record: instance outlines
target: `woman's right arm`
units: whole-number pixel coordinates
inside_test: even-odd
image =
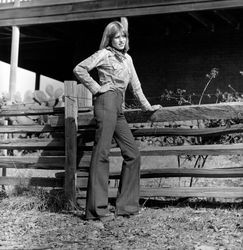
[[[89,71],[101,65],[106,55],[106,50],[104,49],[98,51],[86,59],[81,62],[74,68],[73,72],[77,79],[89,89],[92,94],[95,94],[99,92],[101,88],[101,86],[90,76]]]

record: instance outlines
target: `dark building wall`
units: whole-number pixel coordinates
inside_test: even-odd
[[[195,93],[196,96],[201,94],[208,79],[206,75],[210,73],[212,68],[218,68],[219,72],[218,76],[211,82],[207,89],[206,93],[215,94],[217,89],[223,91],[233,91],[227,86],[230,85],[237,91],[243,92],[243,77],[240,73],[243,68],[243,37],[241,32],[223,33],[212,33],[204,32],[204,33],[178,37],[174,39],[153,37],[152,36],[148,39],[140,39],[142,46],[137,46],[139,43],[138,38],[133,40],[131,52],[133,56],[140,79],[143,84],[144,91],[150,96],[157,96],[166,89],[174,91],[177,89],[184,89],[190,94]],[[216,99],[204,97],[204,101],[212,102]],[[196,104],[199,98],[194,97]]]
[[[203,102],[214,103],[216,100],[215,94],[217,89],[228,92],[233,91],[227,86],[230,85],[239,92],[243,92],[243,77],[240,73],[243,68],[243,36],[241,30],[236,30],[226,26],[222,26],[213,32],[202,27],[194,30],[190,33],[185,33],[178,28],[170,31],[170,34],[165,34],[162,24],[158,22],[154,25],[150,16],[141,18],[130,18],[129,23],[130,45],[130,54],[133,58],[136,69],[146,96],[149,97],[151,102],[158,102],[161,95],[167,90],[185,89],[188,94],[195,94],[193,98],[194,103],[198,103],[201,94],[208,79],[205,75],[209,74],[212,68],[218,68],[219,72],[218,76],[211,82],[207,89],[206,94],[211,94],[210,98],[206,96],[203,98]],[[99,22],[99,27],[90,25],[90,29],[83,33],[75,42],[76,50],[73,62],[75,64],[98,49],[99,44],[104,27],[110,20]],[[132,98],[132,94],[128,94],[128,99]],[[141,23],[142,18],[145,22]],[[144,23],[148,23],[147,27]]]

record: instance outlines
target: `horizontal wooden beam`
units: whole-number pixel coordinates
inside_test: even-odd
[[[174,168],[154,169],[142,169],[140,174],[141,178],[154,178],[175,177],[180,177],[211,178],[239,178],[243,177],[243,168],[238,167],[236,168],[209,169],[204,169],[206,168],[199,169],[191,168],[193,169],[185,168]],[[117,173],[113,172],[115,173],[110,173],[110,178],[113,179],[119,179],[120,177],[120,173]],[[81,171],[79,174],[78,172],[78,177],[82,175]]]
[[[64,169],[65,160],[65,156],[0,156],[0,168],[4,167],[11,168],[15,168],[20,169],[18,168],[38,169],[44,169],[51,170],[60,169]]]
[[[163,0],[135,0],[131,1],[123,0],[116,1],[112,0],[79,1],[61,1],[59,5],[57,0],[55,5],[50,5],[46,4],[41,6],[37,4],[31,7],[31,3],[20,8],[8,8],[0,9],[0,26],[25,25],[35,24],[52,23],[74,21],[99,19],[119,17],[122,16],[135,16],[182,12],[216,9],[235,8],[243,6],[243,2],[238,0],[201,0],[197,1],[191,0],[169,0],[171,1]]]
[[[201,105],[189,105],[181,106],[165,107],[153,113],[149,112],[144,112],[142,115],[140,110],[127,112],[126,117],[129,123],[134,122],[150,122],[148,121],[157,122],[175,121],[198,120],[221,119],[239,119],[243,118],[243,103],[239,102],[232,102],[230,103],[209,104]]]
[[[158,188],[151,188],[141,187],[140,193],[140,197],[199,197],[206,197],[229,198],[243,198],[243,187],[185,187],[163,188],[164,187]],[[25,178],[13,177],[0,177],[0,185],[8,185],[31,186],[54,187],[63,187],[63,179],[52,178],[38,177]],[[109,197],[117,197],[117,188],[109,188]],[[85,195],[82,196],[85,197]]]
[[[178,155],[231,155],[236,154],[243,155],[243,143],[238,143],[236,144],[232,144],[224,145],[220,144],[200,145],[193,145],[171,146],[167,146],[142,148],[140,151],[142,156],[155,156]],[[64,146],[64,140],[60,139],[20,139],[16,140],[6,140],[0,142],[0,149],[17,149],[19,150],[24,149],[35,150],[33,149],[56,150],[63,150]],[[78,150],[83,153],[82,157],[90,155],[92,152],[92,146],[79,146]],[[110,153],[111,156],[120,156],[121,154],[119,148],[113,148]]]
[[[215,155],[213,156],[220,155],[231,155],[236,154],[243,155],[243,143],[239,143],[237,144],[232,144],[224,145],[220,144],[204,145],[193,145],[173,146],[159,147],[155,147],[141,148],[140,152],[142,156],[158,156],[179,155]],[[120,150],[116,149],[112,149],[110,155],[113,156],[120,156]]]
[[[20,116],[28,116],[47,115],[64,115],[64,107],[56,107],[38,106],[33,104],[32,106],[27,105],[29,106],[18,104],[20,105],[13,105],[5,107],[2,107],[0,111],[0,117]],[[91,107],[80,107],[79,109],[79,113],[86,113],[92,111],[93,108]]]
[[[243,188],[241,187],[175,187],[173,188],[141,188],[140,195],[140,197],[206,197],[225,198],[243,198]],[[110,196],[112,195],[115,190],[112,192],[110,192]]]
[[[22,1],[21,6],[29,7],[38,6],[44,6],[59,5],[66,4],[71,2],[72,3],[78,3],[85,2],[96,1],[94,0],[70,0],[72,1],[68,0],[28,0],[30,1],[23,2]]]
[[[207,198],[211,197],[218,198],[229,198],[234,199],[239,198],[243,198],[243,187],[174,187],[162,188],[164,187],[157,188],[141,187],[140,190],[140,198],[159,197],[198,197]],[[109,191],[109,197],[112,198],[116,198],[117,196],[117,188],[110,188]],[[80,191],[78,195],[79,198],[85,198],[86,196],[86,191]]]
[[[190,105],[180,106],[164,107],[159,110],[155,112],[145,112],[138,109],[131,109],[125,110],[125,115],[128,123],[135,123],[158,122],[164,122],[200,120],[221,119],[243,119],[243,102],[231,102],[229,103],[210,104],[200,105]],[[92,112],[85,112],[79,113],[78,120],[78,126],[94,126],[95,124],[94,117]],[[52,126],[63,126],[64,122],[63,116],[54,116],[50,118],[50,122]]]
[[[34,106],[36,105],[30,106],[19,105],[19,107],[16,105],[12,105],[6,108],[1,108],[0,113],[0,117],[20,116],[28,116],[47,115],[51,115],[64,114],[64,108],[62,107],[57,108],[49,107]]]
[[[9,140],[0,141],[0,149],[8,149],[8,150],[12,149],[16,149],[21,150],[21,149],[38,150],[43,149],[54,150],[54,149],[58,150],[58,149],[62,150],[64,147],[64,139],[55,139],[57,138],[51,139],[42,139],[35,138],[31,139],[17,139],[13,140],[9,139]]]
[[[48,177],[50,178],[42,177],[28,177],[30,178],[25,177],[21,178],[22,177],[0,177],[0,185],[9,185],[13,186],[15,185],[25,187],[31,186],[48,187],[63,187],[64,180],[55,178]]]
[[[158,156],[158,157],[162,156],[177,155],[175,156],[182,155],[210,155],[214,156],[221,155],[243,155],[243,143],[238,143],[236,144],[228,144],[224,145],[220,144],[196,145],[192,145],[170,146],[160,146],[152,147],[140,148],[140,152],[141,156]],[[79,149],[81,153],[82,151],[82,157],[87,157],[91,155],[92,153],[92,146],[89,146],[85,147],[80,147]],[[119,148],[112,148],[110,152],[110,156],[113,157],[120,157],[121,153]]]
[[[144,136],[160,136],[164,135],[169,136],[174,136],[178,135],[183,136],[211,136],[222,135],[232,133],[239,133],[243,132],[243,124],[238,124],[240,125],[233,125],[230,127],[223,126],[221,127],[216,127],[200,129],[180,128],[138,128],[140,129],[131,128],[132,132],[135,137]]]
[[[143,178],[151,178],[184,177],[207,178],[242,178],[243,176],[243,167],[237,167],[233,168],[216,168],[212,169],[200,168],[202,169],[194,168],[177,168],[145,169],[141,169],[140,173],[140,177]],[[77,171],[77,178],[87,178],[89,174],[89,168],[83,168],[82,171]],[[109,174],[109,178],[112,179],[119,179],[121,174],[120,171],[116,172],[110,172]],[[60,172],[55,174],[56,179],[57,178],[64,178],[64,172]]]
[[[224,126],[220,127],[216,127],[200,129],[194,128],[196,129],[186,128],[175,128],[171,127],[167,128],[167,127],[163,128],[159,127],[143,128],[134,128],[135,124],[129,124],[134,137],[149,136],[202,136],[215,136],[233,133],[242,133],[243,131],[243,124],[231,125],[233,126],[228,127]],[[91,128],[82,128],[78,131],[82,138],[87,138],[94,139],[95,133],[95,127]]]
[[[58,156],[56,151],[55,154],[57,155],[50,156],[42,156],[47,152],[43,151],[41,156],[36,156],[0,156],[0,168],[14,168],[19,169],[23,168],[34,169],[55,170],[62,170],[64,169],[65,161],[65,152],[61,153],[63,154]],[[84,169],[88,169],[88,168],[90,164],[90,155],[86,156],[84,156],[79,160],[78,164],[78,168]],[[57,151],[60,152],[62,151]]]
[[[0,133],[36,133],[40,133],[57,132],[64,132],[64,129],[61,127],[54,128],[48,124],[44,125],[32,124],[30,125],[12,125],[0,126]]]
[[[155,127],[149,128],[136,128],[134,127],[136,123],[131,123],[129,124],[134,136],[138,137],[141,136],[152,136],[171,135],[194,136],[220,135],[224,134],[233,133],[239,133],[243,132],[243,125],[241,124],[233,125],[229,127],[224,126],[220,127],[204,128],[205,129],[168,128]],[[52,125],[37,125],[39,124],[24,125],[0,126],[0,133],[38,133],[59,132],[63,132],[64,128],[63,126],[64,118],[61,116],[55,116],[50,118]],[[93,119],[93,114],[88,113],[85,117],[84,115],[78,117],[80,121],[79,123],[80,127],[78,132],[83,136],[94,136],[95,128],[95,123]],[[131,110],[131,114],[127,113],[128,118],[132,121],[133,117],[133,113]],[[87,126],[87,124],[91,124],[91,126]],[[86,126],[85,128],[80,126]],[[141,117],[140,122],[143,118]],[[143,115],[141,112],[141,116]]]

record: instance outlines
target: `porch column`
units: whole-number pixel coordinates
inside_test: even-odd
[[[13,99],[13,98],[16,92],[17,74],[18,63],[19,49],[20,31],[19,27],[17,26],[12,26],[12,35],[11,52],[10,71],[9,90],[10,100],[12,103]],[[14,8],[16,8],[20,6],[20,0],[15,0],[14,4]]]

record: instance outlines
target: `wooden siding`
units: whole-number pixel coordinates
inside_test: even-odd
[[[8,8],[0,9],[0,26],[21,25],[52,23],[72,21],[87,20],[110,18],[125,16],[136,16],[169,13],[195,11],[213,9],[219,9],[243,7],[243,1],[235,0],[202,0],[198,1],[186,0],[172,0],[168,1],[164,0],[134,0],[132,1],[122,0],[117,1],[111,0],[78,1],[57,1],[52,0],[50,5],[45,1],[46,5],[38,5],[38,1],[33,1],[33,5],[29,2],[24,3],[20,8]]]

